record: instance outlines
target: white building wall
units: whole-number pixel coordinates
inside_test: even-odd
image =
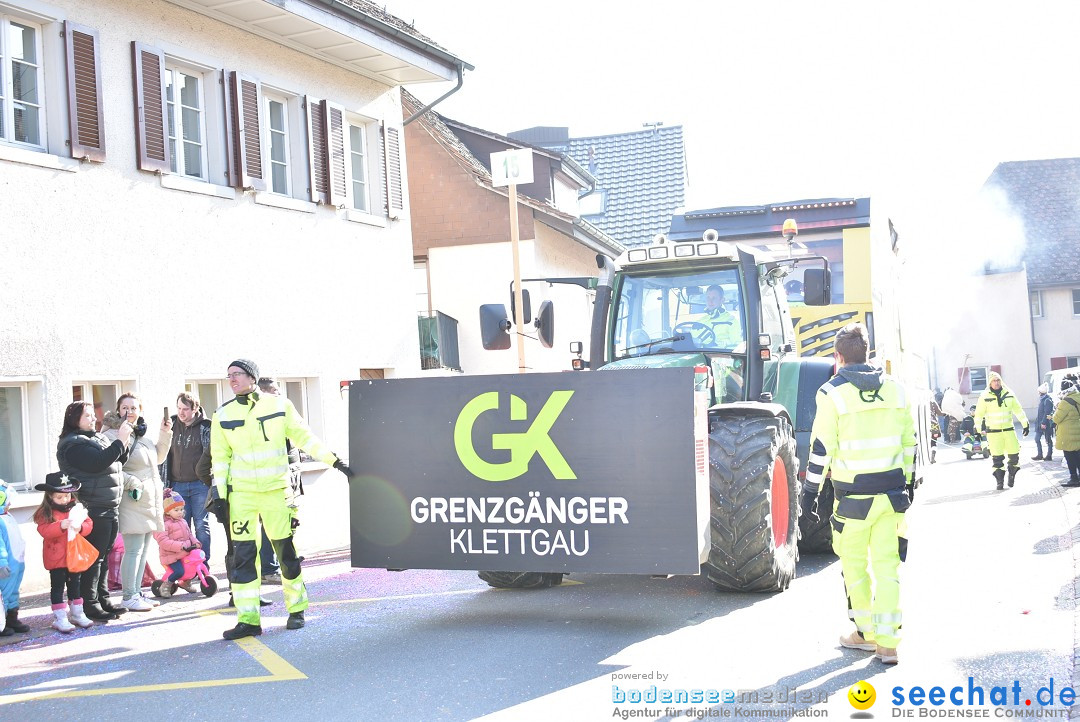
[[[1043,317],[1033,319],[1036,340],[1038,344],[1040,371],[1044,373],[1050,370],[1050,359],[1054,357],[1069,356],[1080,356],[1080,316],[1074,315],[1073,306],[1072,288],[1042,289]]]
[[[399,91],[160,0],[38,3],[32,0],[13,0],[18,5],[95,28],[100,34],[107,162],[72,164],[66,169],[16,162],[0,148],[0,215],[3,224],[0,263],[6,274],[0,288],[0,383],[27,383],[31,481],[57,466],[53,454],[73,381],[118,380],[143,395],[148,419],[157,419],[164,404],[172,405],[186,378],[223,378],[228,363],[237,356],[255,360],[264,373],[308,379],[308,416],[314,428],[341,454],[347,451],[346,408],[338,392],[339,380],[357,378],[360,368],[385,369],[387,376],[419,374],[418,339],[413,310],[411,236],[407,208],[400,221],[386,221],[380,213],[361,222],[347,220],[345,211],[299,202],[296,210],[257,204],[253,196],[219,185],[188,183],[214,195],[162,187],[172,179],[136,170],[131,42],[136,39],[210,68],[238,70],[287,91],[331,100],[364,117],[401,126]],[[208,88],[208,143],[224,153],[222,119],[209,123],[209,116],[220,109],[220,88]],[[46,97],[51,136],[63,130],[67,98]],[[63,76],[63,57],[46,49],[46,72],[52,89]],[[67,153],[54,143],[49,150],[58,157]],[[306,154],[292,160],[306,165]]]
[[[1000,366],[1004,383],[1011,388],[1030,418],[1037,406],[1039,381],[1029,313],[1026,271],[976,276],[966,280],[970,300],[982,308],[969,323],[953,325],[949,337],[941,338],[935,346],[934,364],[939,386],[958,388],[957,370],[965,365],[965,355],[970,354],[967,366]],[[967,405],[973,404],[979,394],[973,393],[966,396]],[[993,304],[981,303],[986,299],[993,299]]]
[[[513,271],[512,248],[509,242],[430,248],[428,257],[432,307],[458,320],[459,353],[463,372],[467,374],[509,374],[518,372],[518,357],[513,330],[510,349],[488,352],[482,347],[479,323],[479,306],[488,303],[505,304],[509,316],[509,292]],[[538,372],[570,370],[569,342],[580,340],[587,346],[592,294],[579,287],[531,283],[524,286],[530,290],[532,312],[536,316],[543,300],[552,300],[555,308],[555,334],[552,348],[546,349],[534,338],[525,338],[526,368]],[[535,223],[537,239],[520,241],[521,278],[545,277],[596,276],[595,254],[575,241],[540,223]],[[529,323],[525,332],[530,336],[537,337],[536,329]]]

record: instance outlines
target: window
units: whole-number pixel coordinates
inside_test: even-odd
[[[194,72],[171,64],[166,65],[164,76],[165,87],[170,168],[173,172],[190,177],[207,180],[207,156],[205,144],[205,117],[203,105],[202,77]]]
[[[1032,318],[1039,318],[1043,317],[1042,302],[1042,298],[1041,291],[1032,291],[1029,295],[1031,314]]]
[[[265,93],[265,107],[267,142],[265,143],[267,155],[266,166],[269,170],[269,190],[280,195],[291,195],[291,185],[290,178],[291,166],[290,159],[291,153],[289,131],[289,103],[285,97]]]
[[[221,404],[223,399],[229,398],[233,395],[224,380],[192,380],[184,383],[185,391],[194,395],[198,399],[206,417],[210,418]]]
[[[1080,316],[1080,289],[1072,289],[1072,296],[1073,316]]]
[[[129,382],[115,381],[101,381],[97,382],[75,382],[72,387],[72,401],[89,401],[93,402],[96,421],[96,430],[100,431],[104,414],[109,411],[116,409],[117,401],[121,393],[122,386],[125,391],[134,389],[134,384]]]
[[[28,449],[26,430],[28,425],[27,406],[27,397],[25,385],[0,386],[0,478],[22,487],[27,483]]]
[[[286,396],[292,403],[301,416],[306,419],[306,385],[303,379],[279,379],[279,386]]]
[[[352,202],[351,207],[356,210],[369,211],[368,190],[368,171],[366,130],[363,126],[350,123],[348,127],[348,172]]]
[[[984,391],[987,387],[987,383],[988,367],[969,367],[970,381],[970,388],[972,393]]]
[[[427,316],[430,311],[429,284],[426,260],[414,260],[414,285],[416,301],[416,308],[418,315]]]
[[[593,192],[579,198],[579,212],[581,216],[598,215],[604,215],[606,204],[606,190],[597,189]]]
[[[44,85],[40,27],[15,19],[0,15],[0,140],[41,150],[45,150],[45,113],[43,89]]]

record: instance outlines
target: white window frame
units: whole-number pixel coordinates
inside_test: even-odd
[[[234,396],[229,386],[227,381],[219,378],[194,378],[185,380],[184,387],[185,391],[192,394],[198,399],[206,417],[210,418],[219,406],[223,404]],[[198,386],[200,385],[215,386],[218,396],[217,405],[212,408],[206,404],[206,399],[199,393]],[[171,401],[175,404],[175,398]]]
[[[44,27],[42,24],[9,14],[0,14],[0,102],[3,106],[2,113],[3,135],[0,135],[0,143],[10,146],[44,152],[48,151],[47,92],[45,69]],[[39,143],[35,144],[15,140],[11,137],[15,129],[14,116],[13,77],[10,69],[11,59],[7,45],[7,39],[12,21],[35,30],[35,50],[37,58],[36,86],[38,91],[38,101],[37,106],[39,110],[38,131]]]
[[[263,166],[266,170],[267,192],[282,196],[292,197],[293,189],[296,185],[293,176],[297,164],[294,159],[296,155],[293,146],[293,120],[297,99],[292,96],[270,89],[264,83],[263,88],[262,118],[259,126],[264,129],[263,147],[264,151]],[[284,128],[280,132],[283,137],[286,189],[282,191],[273,188],[273,166],[275,162],[271,157],[273,135],[278,132],[271,128],[271,110],[269,105],[273,102],[282,105],[284,116]]]
[[[71,388],[80,387],[82,391],[82,400],[94,404],[93,386],[113,386],[115,389],[115,396],[117,399],[126,392],[139,393],[135,380],[115,379],[96,380],[90,379],[73,380],[71,384]],[[102,410],[102,416],[109,411],[116,410],[113,408],[106,408],[103,403]],[[74,401],[74,394],[72,394],[72,401]]]
[[[166,99],[166,115],[173,114],[175,137],[175,153],[171,155],[170,162],[175,158],[175,163],[170,165],[172,172],[184,178],[206,182],[210,181],[210,155],[208,151],[209,139],[207,132],[207,118],[208,108],[206,87],[208,82],[205,72],[196,66],[181,61],[171,56],[167,56],[163,73],[169,76],[165,80],[166,87],[171,83],[174,93],[173,100]],[[200,149],[200,157],[203,175],[191,175],[184,166],[183,142],[183,113],[178,111],[180,107],[180,86],[177,82],[180,78],[180,73],[198,80]],[[166,119],[167,143],[172,144],[174,140],[168,133],[168,116]]]
[[[355,116],[347,116],[345,118],[345,141],[347,160],[346,164],[348,191],[350,202],[349,210],[364,213],[371,214],[372,201],[371,192],[373,175],[372,170],[372,156],[370,150],[373,146],[370,136],[373,124]],[[354,155],[360,155],[363,161],[364,178],[358,181],[353,174],[353,161]],[[358,152],[353,146],[353,128],[359,129],[363,147]],[[355,188],[357,182],[363,184],[363,194],[359,199]]]
[[[1080,289],[1072,289],[1072,315],[1075,317],[1080,316]]]
[[[991,370],[991,366],[968,366],[969,384],[972,393],[980,393],[988,387],[988,377]],[[978,371],[981,373],[981,386],[977,387],[975,372]]]
[[[32,488],[32,451],[30,442],[31,432],[30,405],[31,397],[28,383],[18,382],[0,381],[0,387],[7,388],[14,388],[19,390],[21,397],[20,422],[21,428],[21,449],[23,473],[23,479],[5,478],[5,480],[18,490],[25,491]]]
[[[1043,318],[1044,316],[1042,293],[1040,290],[1035,290],[1030,292],[1029,297],[1029,304],[1032,318]]]

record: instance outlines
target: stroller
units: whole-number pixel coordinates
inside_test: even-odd
[[[217,590],[217,579],[210,574],[205,561],[205,554],[199,547],[189,551],[182,561],[184,569],[184,573],[181,578],[174,582],[167,581],[168,571],[163,579],[154,581],[151,585],[151,591],[156,597],[168,598],[172,596],[178,587],[190,593],[195,593],[194,582],[198,580],[200,592],[207,597],[213,596]]]

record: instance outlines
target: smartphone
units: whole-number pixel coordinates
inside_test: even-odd
[[[163,410],[163,416],[164,420],[169,420],[170,418],[169,407],[164,405]]]

